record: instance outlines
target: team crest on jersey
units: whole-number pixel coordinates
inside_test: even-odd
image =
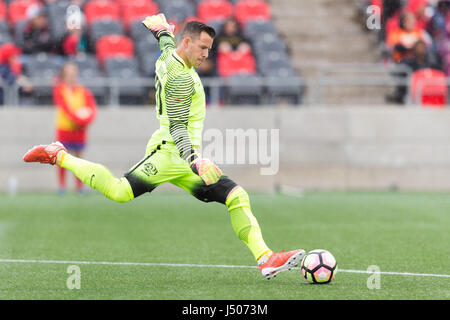
[[[142,171],[143,172],[148,176],[152,175],[156,175],[158,172],[158,171],[155,166],[151,163],[146,163],[143,168]]]

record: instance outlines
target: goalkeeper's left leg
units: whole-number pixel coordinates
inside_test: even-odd
[[[270,255],[271,251],[266,244],[263,239],[260,227],[257,220],[254,216],[251,210],[249,197],[246,191],[225,175],[222,175],[218,182],[207,186],[199,176],[191,172],[191,173],[184,176],[178,179],[172,180],[171,183],[184,189],[200,200],[205,202],[209,202],[213,201],[225,204],[229,211],[232,226],[234,231],[240,240],[245,243],[250,250],[257,261],[265,255]]]
[[[267,246],[263,238],[261,230],[257,220],[254,216],[251,209],[249,197],[245,190],[230,179],[225,175],[221,176],[218,182],[207,186],[198,175],[191,173],[179,179],[171,180],[172,183],[186,190],[200,200],[207,202],[214,201],[225,204],[228,209],[233,229],[240,240],[249,248],[258,264],[261,274],[268,279],[274,277],[279,273],[293,268],[297,266],[305,254],[305,250],[301,249],[285,252],[275,253]]]

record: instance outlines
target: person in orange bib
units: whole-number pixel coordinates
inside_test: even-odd
[[[82,154],[85,148],[87,136],[87,128],[93,121],[97,114],[97,108],[95,98],[89,89],[78,83],[78,67],[76,64],[69,62],[62,67],[60,75],[60,80],[53,89],[53,97],[54,103],[57,109],[56,116],[56,139],[61,142],[78,157],[82,157]],[[66,190],[65,169],[59,167],[58,171],[59,191],[62,195]],[[83,189],[83,183],[76,177],[76,188],[80,193]]]

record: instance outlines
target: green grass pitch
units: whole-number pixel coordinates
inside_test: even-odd
[[[334,254],[343,272],[338,272],[333,282],[327,285],[310,285],[305,282],[297,268],[270,280],[263,279],[256,268],[229,268],[216,266],[256,266],[251,253],[233,232],[225,206],[215,203],[205,204],[182,192],[156,191],[125,204],[114,203],[97,193],[86,195],[20,194],[14,197],[0,194],[0,299],[300,299],[450,299],[450,195],[442,193],[360,192],[310,192],[301,197],[282,195],[250,194],[253,211],[261,226],[266,241],[273,250],[302,248],[309,250],[318,248],[327,249]],[[370,274],[348,272],[352,270],[366,271],[369,265],[377,265],[382,272],[395,272],[400,274],[380,274],[380,289],[369,289],[366,284]],[[69,275],[67,267],[76,264],[81,270],[81,289],[68,290],[66,283]],[[120,264],[88,264],[80,262],[109,262],[150,263],[146,265]],[[446,275],[446,277],[409,275],[403,273]],[[49,263],[33,263],[32,260],[55,260]]]

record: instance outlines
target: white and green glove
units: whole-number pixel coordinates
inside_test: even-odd
[[[160,13],[161,14],[151,16],[147,16],[142,22],[147,28],[151,30],[151,31],[157,40],[160,36],[165,35],[169,35],[173,37],[174,37],[174,33],[175,27],[173,24],[168,23],[166,19],[164,14]]]

